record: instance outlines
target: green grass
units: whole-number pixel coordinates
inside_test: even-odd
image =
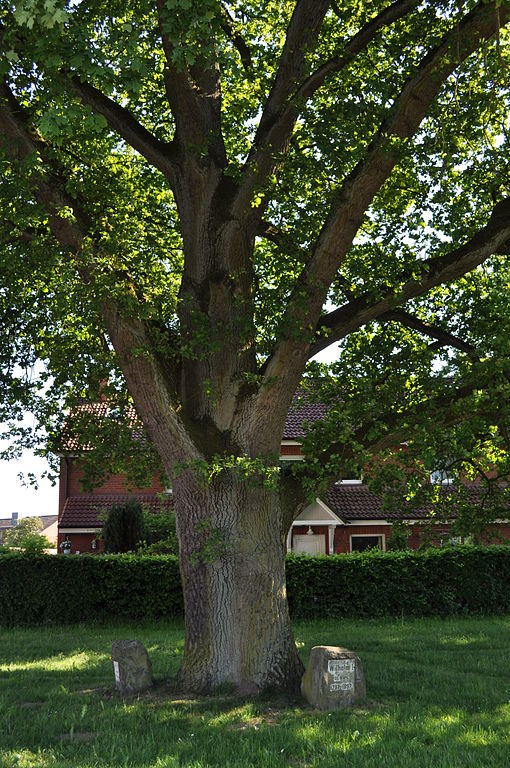
[[[375,768],[402,766],[441,768],[510,766],[510,617],[497,618],[399,621],[337,621],[295,622],[295,635],[306,663],[312,644],[344,645],[360,654],[366,676],[368,700],[364,706],[328,714],[269,699],[251,702],[229,698],[199,698],[179,696],[162,682],[177,671],[184,641],[181,623],[166,623],[150,627],[66,627],[26,630],[0,630],[0,767],[5,768],[91,768],[95,766],[132,766],[138,768],[183,768],[273,766]],[[111,641],[117,638],[139,638],[148,649],[159,685],[155,695],[123,701],[112,691],[113,677],[109,659]]]

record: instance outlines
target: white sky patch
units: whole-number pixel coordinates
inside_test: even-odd
[[[42,473],[48,470],[49,466],[46,460],[36,456],[31,451],[24,451],[22,458],[18,460],[6,461],[0,461],[0,485],[1,491],[0,518],[10,518],[13,512],[18,512],[19,517],[24,517],[38,515],[56,515],[58,511],[58,485],[53,487],[47,478],[41,478]],[[19,476],[19,472],[26,476],[30,473],[37,475],[39,488],[37,490],[31,486],[24,486]]]

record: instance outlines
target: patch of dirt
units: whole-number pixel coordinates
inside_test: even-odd
[[[231,723],[226,726],[227,730],[232,731],[243,731],[251,729],[258,730],[263,725],[270,727],[276,726],[280,724],[281,713],[280,710],[274,709],[268,709],[263,714],[235,723]]]
[[[71,733],[61,734],[59,738],[62,742],[67,743],[87,743],[95,740],[99,736],[98,732],[75,732]]]

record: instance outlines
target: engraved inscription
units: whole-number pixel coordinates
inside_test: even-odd
[[[355,670],[355,661],[352,659],[328,659],[328,672],[333,675],[340,674],[348,672],[353,673]]]
[[[117,661],[113,661],[114,673],[115,679],[118,684],[120,681],[119,665]]]
[[[340,660],[336,660],[328,660],[328,673],[332,676],[332,681],[329,681],[329,691],[353,691],[355,687],[355,661],[351,659]]]

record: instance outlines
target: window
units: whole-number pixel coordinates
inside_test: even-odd
[[[431,472],[430,477],[430,482],[434,484],[451,485],[454,481],[453,472],[450,468],[449,470],[443,469],[436,469]]]
[[[350,535],[350,548],[351,552],[360,552],[368,549],[375,548],[382,550],[385,550],[385,535],[371,535],[367,534],[365,535]]]

